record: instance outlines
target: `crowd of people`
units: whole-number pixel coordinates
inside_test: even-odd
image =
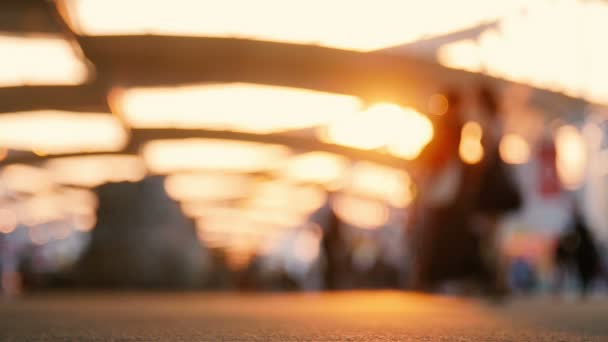
[[[388,267],[380,261],[361,278],[366,282],[350,282],[350,287],[365,287],[372,283],[379,287],[407,288],[422,291],[452,291],[483,294],[502,299],[514,286],[527,291],[534,289],[536,273],[533,266],[525,259],[507,260],[499,244],[502,217],[522,209],[524,198],[508,166],[499,155],[499,142],[502,135],[499,100],[489,87],[481,86],[465,101],[463,94],[448,88],[444,93],[449,105],[445,114],[434,118],[435,136],[408,170],[420,190],[416,199],[408,209],[407,220],[403,223],[407,258],[406,275],[394,276],[394,272],[405,271]],[[576,274],[582,295],[586,294],[593,280],[602,277],[601,257],[592,234],[576,205],[572,205],[572,221],[557,242],[553,251],[554,265],[554,288],[558,291],[562,286],[566,274]],[[325,257],[324,280],[325,289],[337,289],[344,274],[356,273],[349,262],[351,256],[343,238],[344,231],[335,215],[330,215],[326,222],[322,245]],[[484,133],[481,140],[483,158],[474,163],[467,163],[458,155],[464,125],[470,121],[478,123]]]
[[[120,184],[100,186],[97,228],[93,231],[92,240],[78,264],[83,272],[78,273],[78,281],[60,283],[83,284],[88,281],[94,286],[143,286],[267,290],[343,290],[363,288],[390,288],[432,292],[447,292],[481,294],[502,299],[513,287],[529,293],[537,286],[537,272],[532,262],[522,257],[507,259],[500,246],[502,221],[505,216],[524,207],[525,197],[513,175],[511,167],[504,162],[499,152],[499,144],[503,135],[500,100],[488,86],[481,86],[467,94],[448,88],[441,95],[447,102],[446,111],[432,117],[435,136],[406,169],[417,189],[414,200],[387,224],[379,229],[360,229],[342,221],[332,205],[339,193],[328,192],[325,204],[309,217],[310,226],[320,231],[318,258],[311,261],[312,266],[291,270],[283,266],[269,267],[264,255],[254,255],[243,269],[231,270],[225,254],[218,250],[201,250],[194,236],[194,228],[162,190],[162,179],[148,179],[137,184]],[[602,253],[576,201],[572,200],[571,222],[557,241],[553,252],[554,276],[553,287],[556,293],[567,287],[567,280],[575,274],[583,297],[589,292],[594,282],[606,273],[602,264]],[[463,159],[463,135],[473,121],[479,145],[476,160]],[[162,246],[164,264],[151,263],[147,253],[152,245]],[[164,209],[163,219],[152,220],[145,203]],[[158,239],[150,232],[153,227],[171,238]],[[107,257],[117,255],[119,245],[124,256],[118,259]],[[181,229],[166,230],[165,225],[179,225]],[[143,243],[142,236],[157,240]],[[121,228],[127,224],[130,228],[127,235]],[[134,270],[125,273],[126,264]],[[174,221],[163,223],[169,216]],[[209,261],[200,261],[205,254]],[[139,217],[141,222],[135,222],[133,217]],[[122,239],[124,243],[118,244],[116,239]],[[184,248],[188,243],[190,253]],[[115,233],[103,233],[115,229]]]

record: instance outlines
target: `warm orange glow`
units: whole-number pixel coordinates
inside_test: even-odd
[[[73,216],[71,222],[74,228],[75,229],[82,232],[88,232],[92,230],[95,226],[97,220],[95,215],[93,214],[89,214],[91,215],[79,215]]]
[[[246,245],[255,249],[262,247],[263,243],[267,241],[276,241],[286,234],[288,230],[282,229],[278,229],[273,226],[235,220],[213,222],[208,224],[202,218],[197,221],[198,226],[197,230],[197,234],[200,240],[218,247],[233,247],[236,245]],[[238,223],[237,229],[230,229],[230,225]]]
[[[2,59],[0,65],[0,87],[24,86],[29,85],[74,85],[84,83],[88,76],[88,69],[80,57],[75,47],[62,37],[53,35],[20,36],[0,34],[0,51],[2,51]]]
[[[305,216],[291,212],[285,212],[269,209],[247,208],[221,207],[215,207],[211,206],[206,208],[200,207],[200,217],[199,224],[207,231],[240,231],[240,230],[260,233],[277,230],[282,231],[288,228],[292,228],[302,223]],[[258,230],[258,226],[265,226],[265,230]]]
[[[90,190],[64,187],[61,190],[63,210],[69,214],[83,216],[93,216],[95,219],[95,214],[98,204],[97,196]]]
[[[376,199],[390,204],[396,207],[405,207],[413,200],[414,194],[412,191],[412,183],[408,174],[404,171],[368,162],[358,162],[353,168],[345,190],[350,193],[358,194]]]
[[[384,146],[387,142],[383,132],[386,127],[390,125],[385,118],[376,117],[368,111],[363,111],[354,114],[341,120],[334,122],[319,130],[319,136],[322,140],[327,142],[360,149],[367,150],[375,149]]]
[[[337,216],[342,220],[347,223],[360,228],[369,229],[378,228],[387,223],[389,216],[389,211],[386,205],[379,201],[367,199],[350,195],[340,195],[335,197],[332,205]]]
[[[167,176],[165,180],[165,188],[169,196],[175,200],[186,201],[202,201],[206,200],[213,201],[217,201],[244,198],[252,187],[252,180],[247,176],[235,174],[203,173],[191,173],[189,174],[176,174]]]
[[[427,117],[416,111],[410,108],[400,108],[394,107],[383,107],[383,109],[389,109],[394,112],[392,118],[385,121],[385,131],[389,136],[387,143],[388,149],[391,154],[406,159],[415,159],[422,150],[431,140],[434,134],[432,123]],[[378,113],[376,113],[380,120],[386,120]]]
[[[185,139],[181,140],[162,140],[152,141],[144,145],[142,153],[150,171],[156,173],[166,173],[182,171],[212,170],[227,171],[249,172],[272,169],[278,167],[278,163],[290,155],[290,150],[286,147],[277,145],[214,139]]]
[[[13,232],[16,227],[17,223],[17,216],[15,212],[9,209],[1,208],[0,209],[0,233],[8,234],[12,232]]]
[[[403,108],[393,104],[381,103],[370,106],[368,109],[332,123],[320,130],[319,134],[321,139],[327,142],[365,150],[369,150],[387,146],[391,154],[407,159],[414,159],[432,138],[433,134],[433,128],[429,119],[423,115],[409,108]]]
[[[118,35],[139,34],[232,37],[316,45],[363,51],[368,51],[411,42],[426,36],[443,34],[456,30],[474,26],[493,19],[510,10],[521,6],[517,1],[485,3],[479,0],[464,0],[457,3],[433,0],[418,3],[390,0],[359,1],[337,0],[330,1],[312,0],[301,2],[287,2],[279,0],[260,0],[253,2],[235,0],[211,1],[196,1],[186,0],[167,2],[104,0],[67,0],[61,2],[66,4],[72,29],[84,35]]]
[[[462,161],[468,164],[474,164],[478,163],[482,160],[484,153],[483,147],[481,143],[482,133],[482,128],[477,122],[469,121],[462,127],[459,149],[459,155]]]
[[[208,129],[237,131],[264,134],[311,127],[327,123],[352,114],[358,110],[361,104],[356,97],[328,93],[304,89],[265,85],[238,83],[211,84],[164,88],[137,88],[118,91],[110,98],[113,109],[122,114],[130,125],[137,127],[203,128]]]
[[[525,163],[529,160],[530,156],[530,147],[526,140],[519,135],[515,134],[505,134],[501,139],[499,146],[499,151],[501,159],[506,163],[511,164],[521,164]]]
[[[126,145],[128,136],[120,122],[114,116],[98,113],[79,113],[51,110],[43,110],[39,111],[23,112],[1,114],[0,119],[0,145],[13,149],[35,151],[43,151],[48,154],[114,151],[120,150]]]
[[[428,105],[428,109],[429,113],[436,115],[442,115],[446,113],[449,107],[449,103],[447,97],[442,94],[434,94],[429,97]]]
[[[48,155],[49,154],[45,151],[41,149],[35,149],[31,151],[33,152],[33,153],[40,157],[44,157]]]
[[[0,146],[0,161],[4,160],[7,156],[8,154],[8,150],[5,148],[1,148]]]
[[[42,194],[33,196],[23,201],[22,206],[23,210],[21,214],[20,220],[24,225],[32,226],[53,221],[61,220],[64,216],[64,202],[61,195],[54,193]]]
[[[199,218],[204,216],[208,214],[209,212],[217,209],[221,210],[227,208],[227,205],[219,201],[199,200],[191,201],[186,199],[180,203],[180,207],[185,215],[189,217],[195,218]]]
[[[293,212],[308,215],[323,205],[326,199],[326,194],[322,189],[310,186],[298,186],[281,180],[261,182],[257,184],[253,193],[247,202],[249,207],[256,208],[270,209],[280,211]]]
[[[146,169],[144,164],[140,157],[136,156],[122,155],[98,155],[94,156],[72,157],[57,158],[48,160],[44,165],[51,175],[54,181],[61,184],[72,185],[86,187],[94,187],[109,182],[119,182],[128,181],[135,182],[144,178],[146,174]]]
[[[52,190],[55,185],[50,175],[45,170],[40,168],[22,164],[12,164],[3,168],[0,175],[0,180],[7,189],[11,191],[31,194],[36,193],[48,192]]]
[[[575,189],[580,186],[584,179],[587,162],[587,146],[584,138],[576,127],[569,125],[564,125],[559,128],[555,135],[556,157],[556,165],[558,174],[563,185],[569,189]]]
[[[95,223],[95,211],[97,207],[97,199],[94,193],[88,190],[65,188],[61,188],[53,192],[39,193],[15,202],[12,209],[16,213],[18,222],[25,225],[32,226],[57,221],[63,221],[67,219],[71,219],[75,220],[76,229],[79,229],[78,223],[85,225],[89,225],[91,220]]]
[[[309,183],[320,184],[332,189],[336,188],[344,176],[349,163],[348,159],[335,154],[325,152],[315,151],[294,156],[286,161],[284,167],[280,170],[280,174],[286,178],[292,180],[305,183]]]
[[[197,218],[197,233],[200,240],[207,246],[224,248],[231,255],[247,258],[255,252],[263,252],[264,248],[276,244],[289,228],[293,227],[302,222],[303,217],[289,216],[282,212],[274,212],[224,207],[209,207],[201,211],[202,216]]]

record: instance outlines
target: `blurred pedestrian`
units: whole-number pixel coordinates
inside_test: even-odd
[[[519,189],[512,178],[507,165],[500,157],[498,147],[503,134],[502,125],[499,118],[500,109],[498,100],[494,92],[487,85],[481,85],[478,90],[477,95],[480,118],[483,129],[482,143],[484,150],[484,157],[478,168],[478,202],[474,218],[474,228],[480,238],[480,255],[482,259],[484,279],[486,283],[486,288],[492,295],[504,295],[507,290],[506,271],[499,245],[499,225],[501,217],[509,212],[517,210],[522,206],[522,199]]]
[[[469,204],[476,202],[467,196],[464,185],[464,166],[458,155],[458,148],[463,121],[461,96],[457,91],[450,89],[444,92],[449,108],[441,117],[434,117],[434,137],[417,158],[415,167],[411,172],[419,190],[416,201],[411,205],[407,223],[412,263],[412,287],[417,290],[433,291],[445,280],[460,277],[473,272],[469,269],[475,262],[475,258],[470,252],[476,250],[476,243],[472,234],[467,233]]]
[[[482,142],[484,158],[476,164],[465,164],[459,157],[459,147],[464,119],[464,109],[460,94],[452,90],[447,91],[448,111],[435,121],[435,138],[425,148],[417,160],[418,165],[413,174],[420,190],[418,199],[411,209],[410,232],[413,255],[413,287],[420,290],[433,290],[447,280],[471,280],[490,294],[502,294],[506,289],[506,281],[502,270],[497,239],[498,220],[505,213],[520,208],[521,196],[498,153],[498,143],[501,133],[498,118],[498,102],[489,88],[481,87],[478,98],[482,114],[478,119],[482,120],[485,132]]]
[[[556,278],[555,291],[562,290],[564,285],[565,279],[569,271],[573,271],[578,279],[581,297],[586,297],[594,279],[600,276],[601,264],[600,257],[591,232],[583,218],[579,208],[575,205],[572,221],[565,233],[559,238],[554,256],[556,271]]]

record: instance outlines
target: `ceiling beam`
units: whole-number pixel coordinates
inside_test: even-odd
[[[77,153],[46,155],[41,156],[33,153],[20,153],[0,161],[0,167],[16,163],[37,164],[52,158],[64,157],[87,156],[105,154],[138,154],[145,143],[153,140],[199,138],[214,139],[223,139],[237,141],[254,142],[270,144],[277,144],[289,147],[297,152],[322,151],[336,153],[355,160],[366,160],[393,167],[407,167],[409,161],[376,151],[366,151],[319,141],[313,138],[286,133],[266,134],[259,134],[239,132],[198,129],[132,129],[129,144],[120,152]]]

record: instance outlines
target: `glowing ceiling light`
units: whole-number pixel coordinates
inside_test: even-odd
[[[501,138],[499,146],[499,151],[501,159],[506,163],[511,164],[521,164],[525,163],[529,160],[530,156],[530,147],[526,140],[522,136],[515,134],[506,134]]]
[[[369,229],[379,228],[387,223],[389,215],[388,207],[380,201],[361,198],[356,196],[348,195],[340,195],[335,197],[332,205],[336,214],[340,219],[349,224],[360,228]]]
[[[326,194],[324,190],[318,187],[308,186],[299,186],[282,181],[269,181],[258,183],[247,202],[248,206],[253,208],[270,209],[288,212],[294,212],[308,215],[323,205],[326,199]]]
[[[215,229],[209,230],[205,229],[206,225],[201,220],[197,220],[197,235],[199,239],[209,247],[224,248],[236,248],[246,246],[253,249],[254,252],[264,252],[259,249],[266,249],[280,241],[283,236],[287,233],[287,230],[277,230],[270,227],[258,224],[254,225],[247,223],[239,222],[239,227],[248,227],[247,230],[237,229],[233,230],[221,229]],[[225,222],[225,224],[230,224],[234,221],[229,222]],[[220,227],[228,228],[225,225]]]
[[[191,173],[186,174],[175,174],[167,176],[164,185],[168,195],[175,200],[184,201],[216,201],[236,199],[245,197],[252,186],[252,182],[250,178],[243,175],[233,174],[231,175],[227,174]]]
[[[131,126],[142,128],[170,127],[175,128],[199,128],[238,131],[263,134],[310,127],[321,125],[356,112],[360,106],[360,100],[355,97],[296,88],[239,83],[184,86],[169,88],[136,88],[117,91],[109,98],[113,108],[122,115]]]
[[[256,228],[247,231],[237,230],[232,231],[224,230],[226,231],[207,230],[202,228],[197,230],[197,234],[200,240],[206,243],[209,243],[219,247],[231,247],[236,244],[240,244],[242,240],[247,240],[250,247],[259,248],[264,240],[275,240],[282,235],[286,233],[285,231],[275,232],[277,231],[267,231],[264,226],[257,225],[259,226],[250,226]]]
[[[186,216],[194,218],[199,218],[204,216],[211,211],[216,210],[216,209],[221,210],[227,207],[227,204],[221,201],[200,200],[196,200],[192,201],[185,199],[179,204],[182,210]]]
[[[0,233],[9,234],[14,231],[16,227],[18,222],[17,220],[17,216],[15,212],[8,208],[0,208]]]
[[[95,187],[107,182],[120,182],[127,181],[134,182],[142,180],[146,174],[146,169],[143,161],[139,156],[123,155],[106,155],[55,158],[45,162],[44,166],[49,172],[56,183],[86,187]]]
[[[382,131],[386,123],[365,112],[361,112],[343,120],[334,122],[319,130],[319,137],[325,142],[366,150],[370,150],[382,147],[386,144],[386,139]]]
[[[336,187],[343,177],[349,163],[348,159],[335,154],[324,152],[316,151],[298,155],[291,158],[285,162],[285,166],[280,171],[281,175],[289,179],[300,182],[307,183],[321,184],[330,188]]]
[[[0,87],[35,85],[74,85],[84,83],[89,75],[87,67],[77,52],[76,48],[65,39],[59,36],[15,36],[0,34],[0,51],[2,51],[2,58],[0,62]]]
[[[95,213],[97,206],[97,197],[93,192],[84,189],[62,188],[55,188],[54,191],[35,194],[33,196],[21,197],[14,201],[2,207],[13,212],[16,216],[18,223],[30,226],[34,226],[54,222],[63,222],[70,221],[75,228],[79,230],[85,230],[82,227],[95,223]]]
[[[264,0],[253,2],[235,0],[213,1],[196,1],[188,0],[165,2],[105,0],[68,0],[61,1],[72,28],[79,33],[87,35],[117,35],[140,34],[221,37],[231,37],[315,45],[361,51],[368,51],[403,44],[429,35],[444,34],[452,31],[475,26],[494,19],[508,11],[521,6],[521,1],[493,1],[465,0],[455,3],[438,0],[429,0],[422,3],[393,0],[356,1],[342,0],[327,1],[321,0],[311,0],[303,2],[287,2],[279,0]]]
[[[459,148],[459,155],[462,161],[468,164],[474,164],[479,163],[482,159],[485,152],[481,143],[482,133],[482,128],[477,122],[469,121],[462,127]]]
[[[96,195],[93,191],[86,189],[82,189],[63,187],[59,193],[61,194],[64,208],[64,211],[70,214],[76,215],[80,217],[85,216],[91,216],[95,217],[95,213],[98,206],[98,200]]]
[[[9,113],[0,115],[0,146],[19,150],[42,151],[47,154],[54,154],[88,152],[105,152],[121,150],[127,143],[128,135],[118,119],[110,115],[99,113],[79,113],[50,110],[40,110],[42,111],[21,112]]]
[[[405,171],[400,170],[368,162],[358,162],[353,168],[345,191],[386,202],[396,207],[405,207],[412,201],[414,194],[412,187],[413,185],[409,176]]]
[[[10,191],[34,194],[35,193],[49,192],[55,187],[55,183],[53,182],[52,178],[46,170],[37,167],[21,164],[12,164],[3,168],[0,174],[0,182]]]
[[[30,197],[26,199],[21,203],[22,207],[20,222],[29,226],[33,226],[44,223],[61,220],[63,219],[65,214],[64,199],[60,194],[54,193],[50,193],[46,194],[41,194]]]
[[[273,212],[247,209],[243,208],[218,207],[214,208],[209,207],[196,221],[198,238],[205,244],[217,247],[226,248],[239,253],[250,253],[255,252],[270,244],[274,244],[291,228],[303,222],[303,217],[287,215],[283,212]]]
[[[380,103],[371,106],[365,110],[331,123],[319,130],[319,137],[326,142],[367,150],[383,147],[388,147],[390,154],[407,159],[414,159],[432,138],[433,134],[433,128],[429,119],[425,116],[410,108],[403,108],[394,104],[386,103]]]
[[[96,222],[97,224],[97,219],[95,215],[93,214],[91,215],[85,215],[73,216],[70,221],[70,222],[76,231],[77,230],[83,232],[88,232],[95,228]]]
[[[281,231],[288,228],[292,228],[304,222],[305,216],[292,212],[287,212],[269,209],[253,208],[221,207],[204,207],[199,209],[201,214],[199,222],[201,228],[207,231],[220,230],[237,231],[244,230],[248,231],[252,229],[260,233],[264,231],[258,230],[257,226],[262,225],[269,228],[265,229],[271,231],[277,230]],[[253,224],[254,228],[250,228]]]
[[[587,145],[583,137],[576,127],[569,125],[564,125],[559,128],[555,135],[556,157],[556,166],[559,177],[563,185],[568,189],[574,189],[578,188],[584,179],[587,162]]]
[[[247,172],[252,172],[271,169],[275,168],[280,161],[289,156],[290,150],[286,147],[279,145],[265,144],[249,142],[242,142],[214,139],[185,139],[181,140],[162,140],[152,141],[145,144],[142,152],[147,165],[150,171],[156,173],[168,173],[182,171],[211,170]]]
[[[401,115],[398,119],[394,120],[393,131],[391,139],[388,145],[388,150],[392,155],[406,159],[411,160],[416,158],[427,144],[432,140],[434,133],[433,126],[431,122],[427,117],[412,109],[402,109],[406,115]]]

